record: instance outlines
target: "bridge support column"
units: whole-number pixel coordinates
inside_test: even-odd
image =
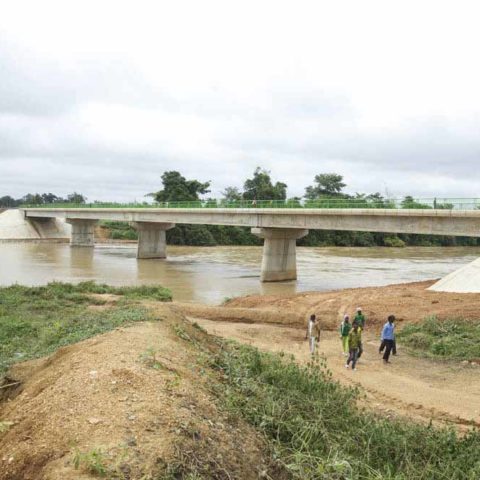
[[[176,224],[168,223],[140,222],[132,222],[132,226],[134,226],[138,233],[138,238],[137,259],[166,258],[166,230],[173,228]]]
[[[98,220],[76,219],[67,219],[66,222],[71,225],[71,238],[70,243],[71,247],[94,247],[94,227]]]
[[[308,230],[304,229],[280,228],[252,228],[252,233],[257,236],[264,239],[263,253],[261,271],[261,282],[268,282],[294,280],[297,278],[296,267],[296,240],[308,234]]]

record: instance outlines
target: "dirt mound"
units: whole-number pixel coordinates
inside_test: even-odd
[[[157,306],[163,320],[152,323],[143,323],[111,332],[59,350],[50,357],[17,365],[10,373],[10,378],[22,381],[22,387],[7,401],[0,403],[0,480],[40,479],[59,480],[95,478],[103,472],[107,478],[136,479],[153,479],[169,473],[180,479],[183,473],[195,471],[209,478],[256,478],[270,467],[266,464],[265,444],[253,429],[240,420],[231,418],[222,410],[210,388],[217,374],[202,364],[202,355],[218,348],[214,339],[188,322],[171,306]]]
[[[238,321],[246,321],[254,323],[275,323],[293,326],[303,326],[311,313],[315,313],[320,318],[323,328],[330,329],[337,328],[344,314],[354,315],[356,307],[361,307],[367,317],[369,324],[378,325],[384,323],[387,316],[392,313],[396,316],[398,322],[418,322],[427,316],[434,315],[441,319],[448,318],[478,318],[480,310],[480,293],[457,293],[435,292],[426,289],[435,281],[426,281],[378,287],[359,288],[325,292],[308,292],[287,296],[250,296],[237,298],[227,302],[224,307],[182,306],[189,315],[216,320],[225,320],[234,318]]]
[[[213,320],[246,323],[269,323],[289,326],[299,324],[303,324],[304,314],[290,311],[285,312],[281,311],[273,305],[272,307],[249,308],[222,306],[213,306],[197,304],[174,302],[186,315],[202,318],[208,318]]]

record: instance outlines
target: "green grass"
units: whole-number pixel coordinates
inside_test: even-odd
[[[93,474],[97,476],[104,477],[107,475],[109,469],[106,465],[106,458],[104,453],[100,449],[96,448],[87,452],[83,452],[77,451],[74,453],[73,462],[75,470],[82,469],[89,473]]]
[[[410,347],[416,351],[430,357],[457,360],[467,360],[480,359],[480,320],[472,321],[470,320],[458,319],[439,320],[433,316],[425,319],[420,324],[405,326],[397,336],[403,344]]]
[[[116,287],[88,282],[84,282],[77,285],[54,282],[45,286],[31,287],[16,285],[0,288],[0,374],[5,372],[16,361],[36,358],[52,353],[58,348],[113,329],[121,325],[152,319],[152,314],[136,300],[151,299],[162,301],[171,301],[171,294],[166,288],[153,286]],[[95,297],[90,294],[114,294],[122,297],[116,304],[107,309],[97,310],[89,307],[105,303],[101,298]]]
[[[280,355],[261,353],[257,350],[247,346],[228,346],[216,358],[214,366],[221,371],[224,382],[216,392],[232,414],[241,415],[265,435],[272,446],[275,458],[290,472],[291,478],[305,480],[334,479],[459,480],[472,480],[480,478],[480,434],[474,431],[461,438],[452,430],[420,425],[405,420],[384,418],[359,409],[356,404],[359,392],[342,386],[332,380],[331,375],[319,360],[305,367]]]
[[[125,222],[115,221],[103,221],[99,224],[104,228],[109,230],[109,236],[111,239],[132,240],[138,240],[138,234],[134,227],[132,227],[129,223]]]

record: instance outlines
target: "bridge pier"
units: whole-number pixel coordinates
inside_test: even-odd
[[[94,228],[98,220],[82,219],[67,219],[66,222],[71,225],[71,234],[70,247],[94,247]]]
[[[297,276],[296,267],[296,240],[308,234],[308,230],[304,229],[282,228],[252,228],[252,233],[257,236],[264,239],[263,253],[261,271],[261,282],[270,282],[292,280],[296,280]]]
[[[132,222],[132,226],[138,231],[138,238],[137,259],[166,258],[166,231],[174,227],[176,225],[172,223],[140,222]]]

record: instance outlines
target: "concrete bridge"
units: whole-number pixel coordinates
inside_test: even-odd
[[[129,222],[137,229],[139,238],[138,243],[137,258],[166,258],[166,231],[178,224],[201,224],[251,227],[252,233],[264,239],[261,280],[265,282],[296,279],[296,240],[306,235],[310,229],[339,230],[394,233],[447,235],[480,237],[480,210],[427,209],[333,208],[190,208],[23,208],[25,218],[41,222],[47,222],[55,218],[64,218],[71,226],[71,247],[94,247],[94,226],[99,220],[122,221]]]

